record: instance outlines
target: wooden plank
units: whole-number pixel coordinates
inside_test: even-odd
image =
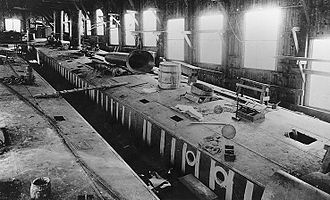
[[[179,181],[187,187],[192,193],[196,195],[196,197],[200,199],[201,200],[214,200],[218,198],[218,196],[212,191],[191,174],[189,174],[179,178]]]
[[[271,85],[263,83],[252,80],[245,78],[241,77],[240,79],[244,81],[250,82],[256,84],[267,87],[271,87],[269,86]]]
[[[329,77],[330,76],[330,72],[320,71],[314,70],[304,69],[303,71],[305,72],[303,73],[310,74],[323,76],[325,76]]]
[[[238,83],[236,83],[237,88],[238,87],[240,87],[244,88],[249,89],[263,93],[264,92],[266,92],[262,89],[258,88],[245,85]]]
[[[307,61],[322,62],[324,62],[329,63],[330,61],[329,59],[322,59],[312,58],[302,57],[288,56],[278,55],[280,56],[275,56],[275,58],[282,59],[294,60]]]

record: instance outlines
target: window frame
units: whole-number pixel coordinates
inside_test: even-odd
[[[171,18],[167,19],[166,26],[166,34],[167,32],[166,39],[166,57],[171,60],[185,61],[185,52],[186,50],[185,45],[186,47],[185,43],[185,39],[183,35],[182,34],[183,50],[183,55],[182,59],[178,59],[174,58],[174,59],[169,57],[169,52],[168,54],[169,48],[169,41],[170,39],[168,37],[169,33],[168,28],[168,24],[170,20],[183,20],[183,31],[185,31],[186,21],[185,17],[180,17],[176,18]],[[181,39],[171,39],[174,40],[180,40],[181,42]]]
[[[276,42],[275,55],[273,56],[275,60],[274,65],[275,66],[271,69],[267,68],[253,67],[246,67],[245,63],[246,55],[246,47],[245,47],[247,39],[246,38],[246,19],[245,17],[248,12],[254,11],[258,11],[258,9],[248,10],[244,12],[243,17],[243,32],[244,42],[242,46],[242,61],[243,65],[241,66],[245,69],[250,70],[254,70],[273,71],[277,71],[278,69],[278,59],[275,58],[279,53],[279,41],[282,28],[281,26],[283,22],[283,20],[282,9],[278,7],[273,7],[275,8],[264,8],[261,10],[277,9],[280,11],[279,16],[279,20],[277,30]],[[263,40],[266,41],[274,41],[272,40]],[[261,40],[256,40],[259,41],[263,41]]]
[[[115,21],[115,25],[113,25],[113,21],[117,19],[113,19],[117,16],[119,15],[111,15],[110,18],[110,23],[109,38],[110,36],[109,41],[110,45],[117,45],[117,47],[120,43],[120,39],[119,28],[120,28],[118,23],[116,22]],[[115,43],[113,40],[113,30],[116,30],[115,34],[117,35],[117,40]],[[113,26],[115,26],[115,28],[111,27]]]
[[[22,21],[20,19],[16,18],[5,18],[4,21],[4,30],[7,31],[21,32],[22,28]],[[12,25],[14,25],[14,21],[18,21],[19,23],[19,31],[15,30],[15,27]],[[10,25],[11,24],[10,30],[7,30],[7,26],[5,25],[7,25],[6,20],[10,20],[11,21]]]
[[[106,27],[105,27],[104,23],[104,14],[103,10],[99,8],[99,9],[98,8],[95,12],[96,16],[96,28],[95,26],[96,30],[96,34],[99,36],[104,36],[105,34]],[[101,28],[99,27],[101,23],[102,21],[102,26],[103,33],[101,34],[100,35],[99,31]],[[99,16],[97,12],[99,11],[97,10],[100,10],[102,12],[102,16],[100,16]],[[102,17],[103,19],[101,22],[100,20],[99,22],[99,18],[100,18]]]
[[[157,23],[158,11],[156,9],[152,8],[145,10],[142,12],[142,27],[143,33],[142,36],[143,46],[145,47],[149,47],[153,48],[157,47],[157,36],[152,32],[154,31],[155,33],[158,29],[158,21]],[[155,14],[155,29],[151,30],[145,30],[145,29],[144,25],[145,27],[144,13],[148,11],[153,11]],[[146,45],[146,35],[147,33],[154,34],[154,36],[153,36],[155,40],[154,42],[155,42],[153,46],[153,44],[151,45]],[[148,31],[146,32],[143,31]]]
[[[128,10],[124,15],[124,27],[125,37],[124,44],[127,46],[134,46],[136,45],[135,40],[135,36],[133,35],[129,36],[132,37],[134,42],[131,44],[127,44],[127,42],[128,34],[132,34],[129,32],[133,31],[136,31],[137,26],[136,23],[136,19],[137,21],[136,16],[137,12],[136,11],[132,11]],[[127,30],[126,23],[126,18],[125,16],[127,15],[131,15],[133,17],[134,21],[134,30]]]
[[[217,66],[222,66],[225,60],[222,58],[224,58],[225,48],[224,50],[225,45],[224,40],[224,35],[226,27],[225,22],[226,24],[226,19],[224,13],[219,11],[214,11],[216,12],[203,12],[199,15],[196,18],[195,25],[196,27],[194,32],[195,34],[195,43],[197,46],[197,50],[195,56],[195,61],[196,63],[211,67],[216,65]],[[220,46],[220,51],[222,52],[219,52],[220,63],[216,63],[212,62],[213,61],[207,62],[201,61],[201,57],[200,52],[201,49],[200,44],[200,33],[205,34],[203,33],[208,33],[208,30],[211,34],[213,30],[215,34],[219,34],[220,39],[219,40],[221,45]],[[218,28],[206,29],[202,29],[202,31],[199,27],[201,17],[210,16],[214,16],[216,15],[220,15],[222,19],[221,23],[222,27]]]
[[[311,81],[312,75],[318,75],[318,72],[323,72],[319,70],[313,70],[312,66],[312,62],[308,62],[307,60],[306,69],[309,70],[305,74],[304,94],[303,99],[303,105],[310,108],[322,111],[329,112],[330,110],[330,109],[324,108],[319,107],[310,105],[311,89]],[[308,58],[313,58],[313,53],[314,45],[313,40],[319,40],[326,39],[330,40],[330,37],[311,37],[308,39],[308,43],[307,52]],[[326,77],[330,79],[330,75],[323,75]],[[330,72],[326,72],[326,73],[330,73]]]

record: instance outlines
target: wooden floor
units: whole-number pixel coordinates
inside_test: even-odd
[[[0,128],[9,138],[7,146],[0,149],[3,151],[0,155],[0,199],[30,199],[30,184],[33,179],[45,176],[51,178],[52,199],[77,199],[78,195],[92,194],[95,199],[158,199],[146,186],[142,181],[112,148],[63,98],[35,99],[31,95],[47,92],[54,92],[54,90],[47,82],[34,72],[36,79],[35,84],[31,86],[15,85],[5,85],[0,82]],[[23,75],[27,64],[21,58],[15,58],[14,62],[0,66],[0,78],[16,75]],[[62,116],[64,120],[55,121],[54,116]]]

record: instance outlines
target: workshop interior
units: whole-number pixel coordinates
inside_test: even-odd
[[[110,200],[114,199],[137,200],[158,200],[321,200],[330,199],[330,3],[325,0],[71,0],[0,0],[0,200],[74,200]]]

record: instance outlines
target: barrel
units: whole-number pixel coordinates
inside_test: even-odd
[[[176,63],[170,62],[162,62],[159,64],[158,83],[159,87],[163,89],[175,89],[179,87],[181,78],[181,65]]]

